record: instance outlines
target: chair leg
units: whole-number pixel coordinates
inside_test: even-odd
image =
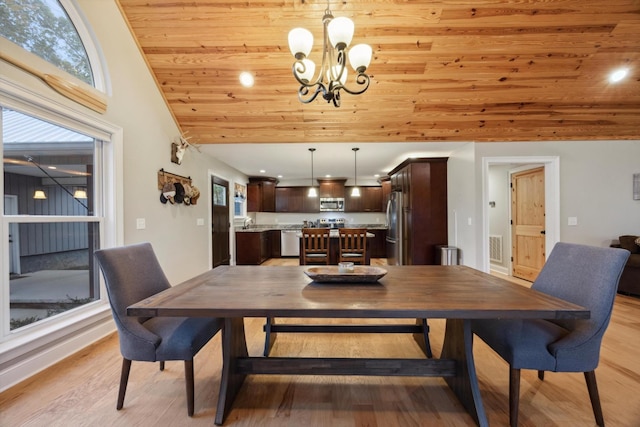
[[[604,421],[603,414],[600,402],[596,379],[595,375],[595,371],[591,371],[587,372],[584,372],[584,374],[588,390],[592,406],[597,425],[601,427],[604,427]]]
[[[510,422],[510,427],[517,427],[518,421],[519,400],[520,378],[521,369],[517,369],[510,367],[509,390],[509,400]]]
[[[539,380],[543,381],[544,379],[544,372],[543,370],[539,370],[538,372],[538,376]]]
[[[163,371],[165,367],[165,361],[161,361],[159,362],[160,370],[161,371]]]
[[[188,411],[188,416],[192,417],[194,414],[194,373],[193,360],[185,360],[184,364],[185,366],[185,379],[187,399]]]
[[[124,401],[128,380],[129,375],[132,361],[125,358],[123,358],[120,383],[117,404],[117,410],[122,409]]]

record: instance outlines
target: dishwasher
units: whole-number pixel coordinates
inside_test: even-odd
[[[281,257],[299,257],[299,239],[298,235],[300,232],[300,230],[290,229],[292,230],[281,230]]]

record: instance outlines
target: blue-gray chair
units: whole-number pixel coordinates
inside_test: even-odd
[[[594,372],[598,364],[602,338],[609,323],[619,278],[629,254],[627,250],[594,247],[574,244],[557,243],[531,288],[587,308],[591,311],[590,319],[522,320],[507,319],[497,320],[472,320],[472,331],[510,364],[509,390],[510,424],[515,427],[518,421],[520,374],[521,369],[537,370],[539,379],[544,380],[544,371],[561,372],[583,372],[597,424],[603,427],[604,421]]]
[[[127,316],[126,309],[133,304],[169,288],[170,285],[149,242],[128,246],[99,250],[94,253],[103,273],[114,320],[117,326],[121,352],[123,360],[117,406],[118,411],[123,407],[127,384],[132,361],[160,361],[160,370],[164,370],[164,362],[170,360],[184,360],[188,411],[188,415],[192,416],[194,412],[194,378],[193,359],[196,354],[222,327],[222,320],[213,318],[158,317],[144,318]]]

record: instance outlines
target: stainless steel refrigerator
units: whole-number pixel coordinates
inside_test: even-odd
[[[397,191],[391,192],[387,203],[386,214],[387,235],[386,238],[387,260],[389,265],[403,265],[402,241],[403,231],[402,198],[402,193]]]

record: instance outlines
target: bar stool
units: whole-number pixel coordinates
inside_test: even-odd
[[[303,253],[301,259],[303,265],[312,264],[329,264],[330,260],[329,254],[330,230],[326,228],[306,228],[302,230],[302,247]]]
[[[339,262],[353,262],[363,265],[367,264],[366,258],[367,236],[367,228],[341,228],[339,231],[339,245],[340,249]]]

